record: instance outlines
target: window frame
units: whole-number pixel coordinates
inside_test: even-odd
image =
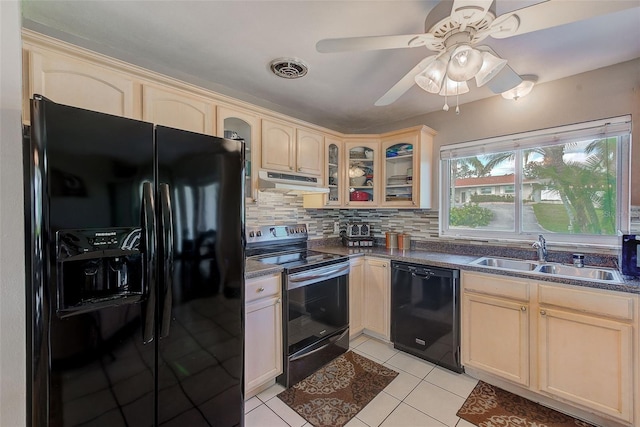
[[[538,232],[522,231],[523,154],[525,150],[537,147],[559,145],[573,141],[609,137],[623,137],[618,140],[617,166],[616,228],[618,235],[574,234],[550,232],[544,235],[547,241],[563,244],[586,244],[605,247],[620,247],[619,234],[629,234],[630,224],[631,122],[631,115],[611,118],[510,135],[440,146],[440,200],[439,233],[440,237],[474,240],[482,240],[527,242],[537,239]],[[515,151],[514,168],[515,179],[514,188],[514,230],[510,231],[449,228],[449,222],[451,182],[451,160],[502,152]]]

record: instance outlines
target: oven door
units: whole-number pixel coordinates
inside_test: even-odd
[[[291,355],[318,342],[340,330],[348,327],[349,312],[348,291],[349,262],[314,268],[286,276],[287,288],[287,321],[286,325],[287,333],[287,354]]]

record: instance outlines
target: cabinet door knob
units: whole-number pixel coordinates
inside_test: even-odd
[[[521,306],[521,311],[525,312],[527,310],[526,306]]]
[[[259,292],[263,292],[265,290],[264,287],[261,287],[256,290]]]
[[[540,310],[540,314],[542,315],[546,315],[546,311],[544,310]]]
[[[302,171],[302,167],[299,167],[298,170],[300,173]]]
[[[280,304],[281,303],[281,299],[279,297],[276,301],[276,304]]]
[[[293,170],[293,167],[291,166],[290,165],[289,170]]]

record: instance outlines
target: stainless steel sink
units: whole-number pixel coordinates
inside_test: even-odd
[[[531,261],[502,258],[487,257],[483,257],[471,262],[470,264],[489,267],[504,269],[524,271],[533,271],[539,264]]]
[[[624,282],[619,272],[614,269],[599,267],[582,267],[580,268],[568,265],[551,263],[542,263],[534,261],[495,257],[482,257],[470,262],[470,265],[475,265],[504,270],[519,271],[541,275],[590,280],[597,281],[615,283],[622,283]]]
[[[580,268],[561,264],[545,264],[539,266],[536,271],[546,274],[568,277],[604,281],[615,281],[622,282],[622,278],[618,272],[612,269],[603,268],[585,267]]]

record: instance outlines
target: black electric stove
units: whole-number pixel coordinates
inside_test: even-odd
[[[308,233],[305,225],[284,225],[247,228],[247,238],[246,253],[249,258],[267,264],[283,266],[283,355],[283,373],[277,378],[278,382],[286,387],[292,386],[348,350],[349,340],[349,315],[348,290],[349,260],[347,256],[324,253],[307,249]]]

